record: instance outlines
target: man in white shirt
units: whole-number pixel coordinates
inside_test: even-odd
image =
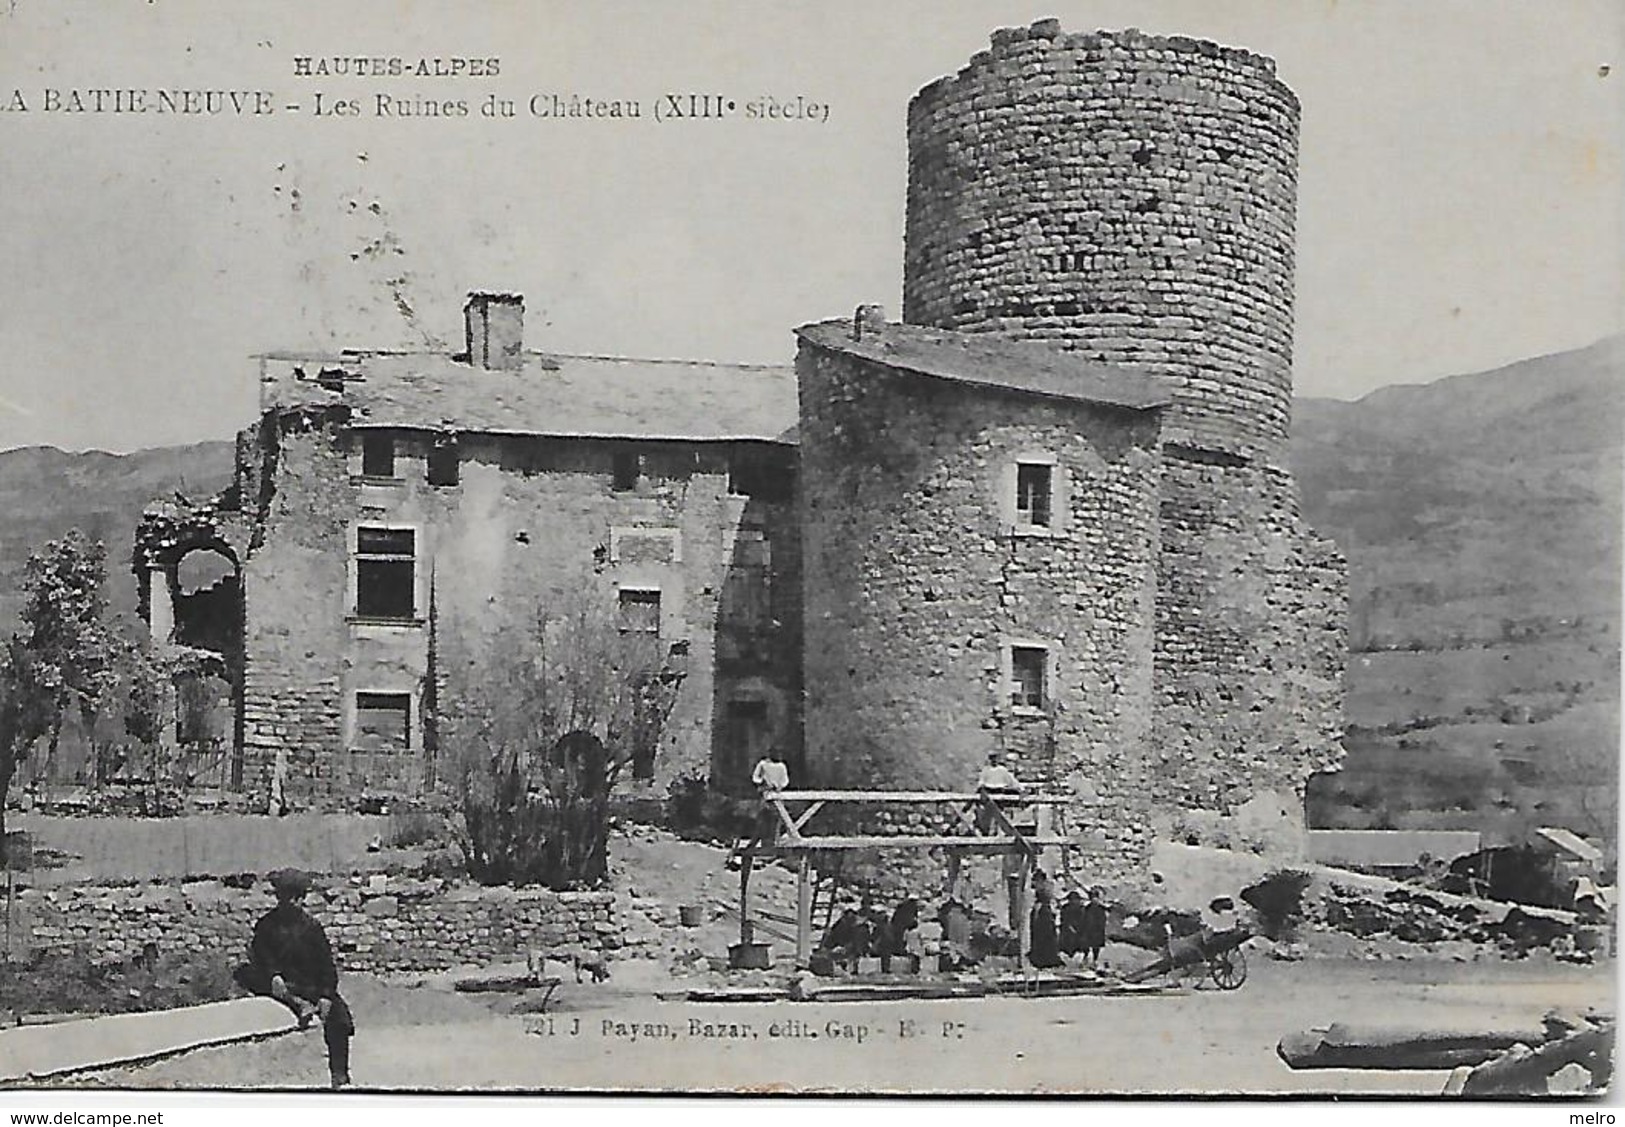
[[[789,788],[789,777],[787,765],[780,759],[776,748],[769,748],[754,766],[751,780],[765,799],[769,794]]]
[[[978,778],[977,787],[978,791],[1013,793],[1020,791],[1020,783],[1014,772],[1004,761],[999,752],[990,750],[987,764],[983,767]]]
[[[1012,769],[998,751],[989,751],[987,764],[982,768],[977,781],[977,792],[994,800],[1018,797],[1021,790],[1021,783]],[[988,804],[984,803],[978,805],[976,823],[981,833],[990,833],[994,826],[994,819]],[[1013,755],[1009,757],[1010,762],[1016,761]]]
[[[780,759],[776,748],[770,747],[754,766],[751,781],[757,788],[763,800],[757,823],[757,839],[764,844],[773,842],[777,837],[780,821],[777,810],[767,801],[775,794],[788,788],[789,782],[788,766]]]

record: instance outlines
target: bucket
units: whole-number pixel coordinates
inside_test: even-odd
[[[734,944],[729,947],[729,965],[731,969],[771,970],[772,962],[770,945],[752,942]]]
[[[679,920],[681,926],[690,928],[701,926],[704,921],[704,915],[702,907],[695,905],[684,905],[679,907]]]

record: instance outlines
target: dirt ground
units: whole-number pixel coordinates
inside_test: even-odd
[[[1310,960],[1286,963],[1256,957],[1250,980],[1237,992],[1197,989],[1166,996],[825,1003],[707,1004],[657,1001],[650,989],[664,978],[658,966],[622,963],[607,985],[567,983],[548,1017],[511,1012],[516,999],[456,994],[445,979],[414,985],[351,976],[345,986],[358,1021],[352,1068],[359,1087],[377,1090],[593,1089],[597,1090],[918,1091],[1137,1093],[1340,1093],[1437,1094],[1445,1072],[1291,1071],[1276,1057],[1275,1044],[1285,1034],[1334,1021],[1410,1029],[1538,1028],[1540,1015],[1553,1006],[1614,1008],[1613,967],[1578,967],[1547,961],[1501,962]],[[313,1033],[190,1053],[179,1058],[74,1078],[73,1086],[147,1088],[318,1088],[326,1078],[321,1038]]]

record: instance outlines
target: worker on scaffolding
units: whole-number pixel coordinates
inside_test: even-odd
[[[776,840],[779,827],[779,818],[771,800],[778,793],[787,789],[789,785],[789,772],[776,747],[769,747],[753,768],[751,782],[757,789],[762,803],[756,823],[756,840],[762,844],[770,844]]]
[[[993,749],[978,777],[976,790],[983,800],[978,806],[977,827],[980,833],[991,833],[995,827],[993,807],[1005,808],[1012,800],[1019,800],[1022,792],[1022,786],[1013,769],[1018,758],[1013,754],[1006,756]]]

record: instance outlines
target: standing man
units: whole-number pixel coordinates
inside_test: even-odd
[[[977,817],[978,828],[984,833],[992,832],[994,820],[990,809],[990,805],[1004,805],[999,799],[1007,800],[1021,797],[1021,784],[1015,773],[998,750],[990,750],[986,763],[979,773],[976,786],[977,791],[985,800],[979,807]],[[1009,762],[1014,763],[1017,757],[1010,755]]]
[[[1090,892],[1089,900],[1079,913],[1081,948],[1091,968],[1097,966],[1100,955],[1106,943],[1107,908],[1101,887],[1093,887]]]
[[[310,879],[304,871],[285,869],[272,873],[268,879],[278,904],[256,923],[250,947],[249,962],[239,967],[234,976],[238,983],[250,992],[275,998],[295,1012],[301,1029],[307,1028],[314,1017],[321,1018],[333,1089],[349,1086],[349,1047],[355,1029],[351,1012],[337,990],[338,976],[325,930],[300,904],[310,887]]]
[[[762,803],[757,822],[757,839],[764,844],[770,844],[776,839],[780,821],[777,812],[770,803],[771,797],[789,787],[789,772],[776,747],[769,747],[753,768],[751,780],[758,790]]]

